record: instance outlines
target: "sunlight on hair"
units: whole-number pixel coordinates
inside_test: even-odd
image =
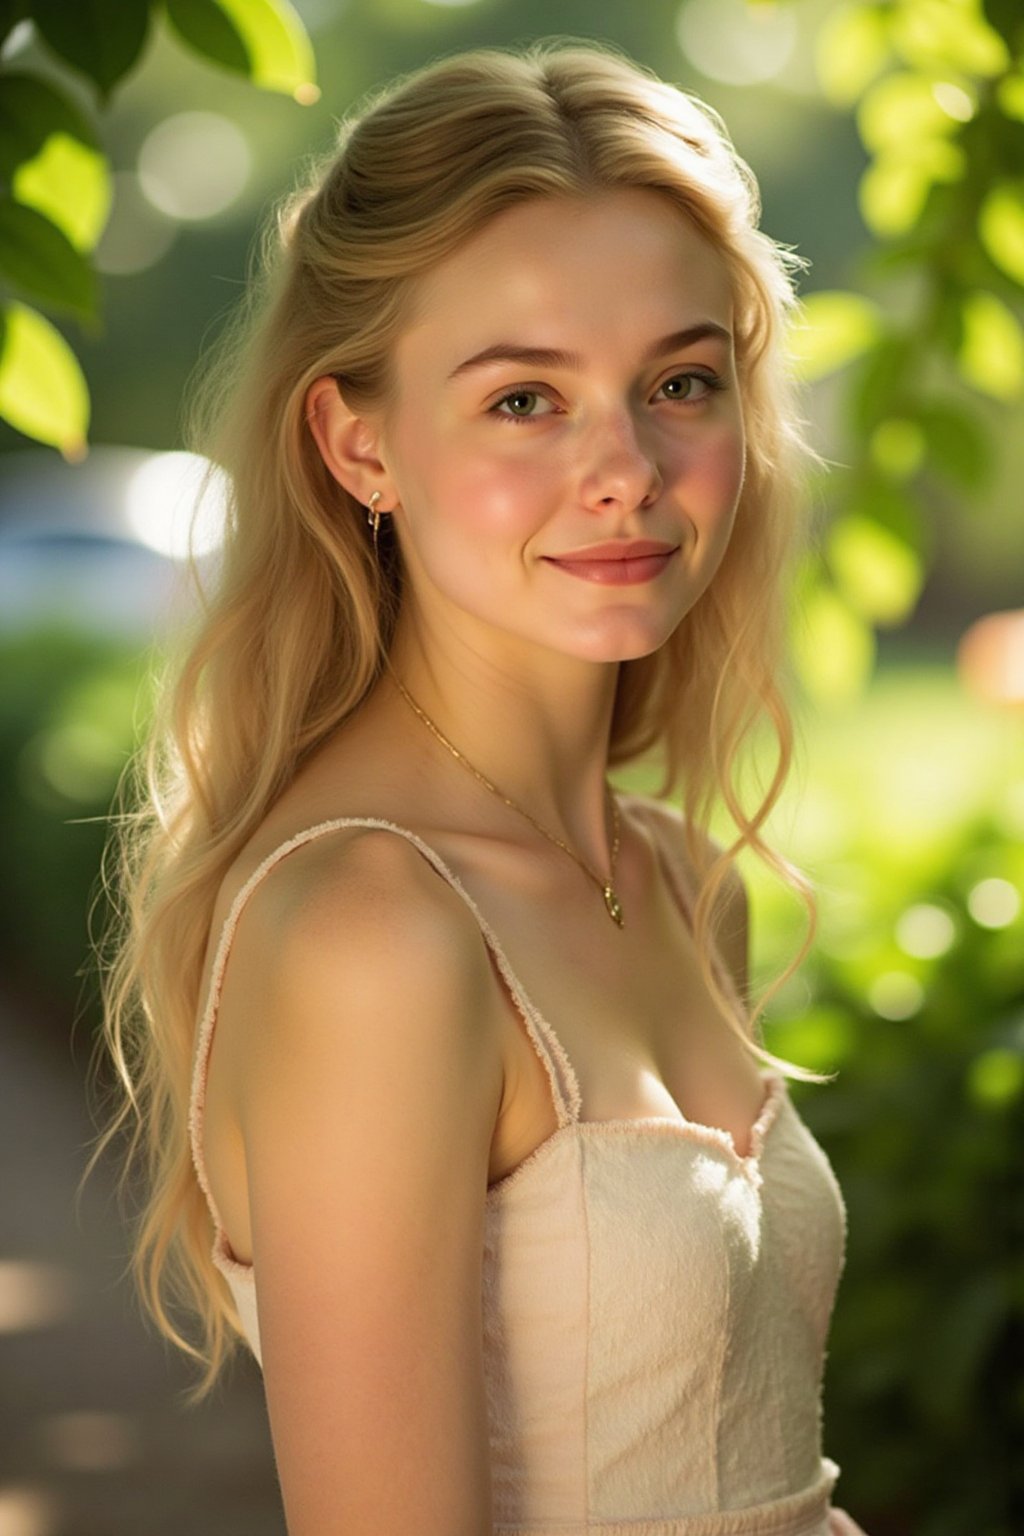
[[[684,0],[677,19],[677,37],[683,53],[699,72],[709,79],[732,85],[748,85],[773,79],[783,71],[792,56],[798,35],[798,22],[791,8],[765,4],[752,6],[741,0]]]
[[[16,1333],[53,1326],[66,1320],[72,1310],[73,1288],[70,1273],[60,1266],[35,1261],[0,1260],[0,1335]]]
[[[180,560],[187,559],[190,551],[197,557],[215,550],[224,541],[224,476],[217,474],[202,497],[200,480],[208,461],[194,453],[173,451],[155,455],[132,473],[126,488],[126,515],[133,531],[141,541],[158,552]]]
[[[50,1415],[39,1424],[37,1434],[43,1454],[50,1464],[72,1471],[107,1471],[124,1467],[136,1459],[140,1448],[139,1429],[125,1413],[82,1410]]]
[[[0,1488],[0,1536],[57,1536],[60,1512],[51,1496],[41,1488],[28,1486],[10,1487]]]
[[[203,220],[218,214],[235,202],[247,183],[251,168],[251,155],[248,143],[239,126],[223,115],[205,111],[187,111],[165,119],[150,131],[141,145],[138,160],[139,181],[148,200],[162,212],[181,220]]]

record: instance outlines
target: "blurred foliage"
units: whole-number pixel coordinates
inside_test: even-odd
[[[65,1019],[83,997],[78,979],[88,967],[88,911],[110,826],[108,812],[117,778],[136,742],[137,712],[146,695],[147,658],[126,652],[121,642],[54,630],[6,637],[0,643],[0,674],[5,680],[0,696],[0,833],[8,876],[0,885],[0,960],[8,992],[31,997],[35,1011],[56,1012]]]
[[[873,666],[876,628],[901,625],[915,608],[931,558],[932,530],[939,501],[985,494],[995,467],[995,430],[1007,426],[1006,409],[1024,396],[1024,11],[1017,0],[855,0],[832,9],[817,37],[817,63],[822,89],[837,108],[853,112],[869,162],[858,188],[861,214],[876,243],[861,260],[862,292],[810,292],[792,339],[793,353],[809,381],[846,369],[842,435],[827,480],[828,517],[819,548],[809,557],[794,615],[794,649],[802,681],[811,695],[829,706],[861,692]]]
[[[847,1259],[830,1337],[825,1396],[826,1451],[842,1466],[841,1502],[873,1536],[1017,1536],[1010,1511],[1024,1507],[1024,1469],[1010,1450],[1024,1441],[1024,1385],[1009,1365],[1024,1345],[1024,1215],[1018,1186],[1024,1146],[1024,748],[1012,717],[970,702],[948,675],[916,667],[879,676],[868,697],[844,716],[811,717],[803,724],[807,761],[765,830],[770,842],[810,872],[818,888],[822,924],[810,957],[769,1007],[765,1042],[782,1055],[839,1076],[827,1089],[792,1084],[794,1100],[833,1163],[850,1214]],[[92,1028],[97,1009],[73,979],[86,963],[85,913],[99,892],[96,874],[114,784],[146,720],[150,658],[116,644],[50,632],[0,642],[0,670],[9,681],[0,697],[0,834],[15,878],[0,887],[0,957],[10,984],[59,1018],[75,1007]],[[744,868],[751,894],[754,983],[779,974],[794,952],[799,903],[756,859]],[[936,772],[923,781],[921,752],[928,745]]]
[[[67,95],[33,73],[0,68],[0,282],[16,294],[68,315],[94,335],[99,325],[96,275],[91,258],[109,215],[112,195],[109,165],[92,126]],[[108,106],[113,89],[137,64],[159,14],[183,43],[210,61],[265,89],[284,92],[303,105],[318,99],[312,46],[290,0],[93,0],[87,5],[69,5],[66,0],[0,0],[0,44],[20,22],[31,21],[53,56],[96,88],[100,106]],[[70,461],[85,455],[90,392],[76,356],[61,332],[35,308],[0,292],[0,414],[20,432],[56,448]]]
[[[830,1336],[825,1395],[826,1446],[844,1470],[837,1498],[873,1536],[1015,1536],[1024,1526],[1024,1378],[1024,1207],[1019,1176],[1024,1162],[1024,748],[1015,717],[972,705],[942,678],[915,673],[878,678],[868,698],[843,721],[822,722],[807,745],[814,775],[791,807],[792,829],[767,834],[816,878],[822,923],[810,957],[770,1011],[765,1041],[780,1054],[839,1076],[827,1089],[793,1084],[793,1098],[833,1162],[850,1218],[847,1261]],[[791,901],[773,881],[764,919],[751,863],[755,955],[773,950],[770,974],[792,953]]]

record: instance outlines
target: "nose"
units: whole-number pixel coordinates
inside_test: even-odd
[[[581,498],[585,505],[602,509],[617,506],[627,510],[648,505],[657,498],[663,483],[655,452],[642,440],[631,412],[621,411],[592,422],[584,458],[585,469],[580,486]]]

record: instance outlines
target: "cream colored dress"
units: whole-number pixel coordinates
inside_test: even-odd
[[[797,1112],[783,1077],[764,1071],[765,1097],[744,1158],[727,1131],[682,1119],[583,1119],[577,1076],[553,1029],[526,997],[484,915],[444,860],[412,831],[378,818],[343,817],[305,829],[269,854],[240,890],[224,923],[197,1040],[190,1120],[195,1167],[214,1220],[213,1260],[226,1278],[254,1356],[261,1358],[254,1269],[231,1255],[206,1178],[201,1142],[206,1073],[223,975],[235,928],[251,892],[281,858],[311,840],[348,826],[382,827],[410,841],[467,903],[509,988],[549,1079],[559,1127],[526,1160],[487,1191],[483,1274],[484,1353],[492,1460],[494,1531],[505,1536],[569,1536],[592,1531],[614,1536],[827,1536],[830,1495],[840,1468],[821,1453],[821,1388],[829,1322],[845,1254],[846,1212],[831,1164]],[[691,928],[692,898],[683,869],[655,826],[656,845]],[[647,818],[663,813],[640,797],[622,797]],[[714,972],[731,997],[737,997],[726,969],[716,955]]]

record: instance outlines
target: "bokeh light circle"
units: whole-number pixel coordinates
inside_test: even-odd
[[[222,473],[216,470],[204,494],[201,481],[209,462],[197,454],[176,451],[156,454],[133,473],[126,488],[126,515],[135,534],[145,544],[161,553],[180,560],[188,559],[190,552],[198,558],[217,549],[223,541],[226,483]]]
[[[776,78],[790,61],[798,38],[798,22],[790,6],[763,5],[752,6],[741,0],[684,0],[677,17],[676,29],[679,45],[690,62],[704,77],[727,84],[741,86],[755,84]]]
[[[247,183],[251,168],[251,155],[247,139],[236,124],[221,114],[205,111],[187,111],[164,119],[151,130],[141,145],[138,158],[138,177],[145,195],[156,208],[175,219],[201,221],[222,212],[236,200]]]

